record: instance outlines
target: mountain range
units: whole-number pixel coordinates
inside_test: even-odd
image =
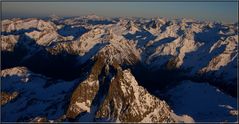
[[[33,18],[22,19],[16,18],[2,20],[1,43],[1,121],[36,121],[57,122],[61,121],[100,122],[202,122],[236,122],[238,113],[237,106],[237,100],[238,24],[225,24],[213,22],[200,21],[188,19],[147,18],[107,18],[94,15],[64,18],[55,16],[43,19]]]

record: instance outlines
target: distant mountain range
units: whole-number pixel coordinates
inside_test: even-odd
[[[238,121],[236,117],[238,113],[236,97],[237,97],[238,28],[238,24],[225,24],[199,21],[186,19],[170,20],[163,18],[146,19],[142,18],[106,18],[93,15],[79,17],[65,18],[53,16],[44,20],[35,18],[21,19],[17,18],[2,20],[1,43],[1,97],[1,115],[2,121],[46,121],[50,122],[67,121],[80,121],[90,122],[94,121],[127,122],[192,122],[197,121],[209,122]],[[202,106],[201,110],[196,108],[194,112],[187,111],[193,106]],[[205,103],[204,107],[195,101],[197,97],[199,102]],[[192,102],[179,102],[183,100]],[[206,96],[212,96],[211,100]]]

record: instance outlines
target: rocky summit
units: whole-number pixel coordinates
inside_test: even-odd
[[[171,20],[164,18],[107,18],[94,15],[66,18],[61,18],[54,15],[45,19],[31,18],[23,19],[17,18],[2,20],[1,41],[1,116],[2,122],[70,122],[74,121],[81,122],[165,122],[169,123],[176,122],[207,122],[214,121],[223,122],[227,121],[232,122],[237,122],[237,96],[238,24],[226,24],[185,19],[177,19]]]

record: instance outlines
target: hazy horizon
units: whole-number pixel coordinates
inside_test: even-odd
[[[53,14],[63,17],[78,16],[93,14],[106,17],[141,17],[150,18],[155,17],[178,18],[189,18],[199,20],[213,21],[227,23],[233,23],[238,22],[237,13],[237,2],[67,2],[7,2],[2,2],[2,15],[3,19],[10,18],[20,18],[35,17],[39,18],[46,17]]]

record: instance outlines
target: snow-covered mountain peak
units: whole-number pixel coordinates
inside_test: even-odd
[[[35,28],[39,30],[54,30],[55,28],[55,27],[54,23],[50,22],[51,21],[46,21],[39,19],[34,18],[30,18],[28,19],[24,19],[14,20],[10,20],[2,21],[2,32],[8,32],[22,30],[32,29]]]
[[[182,80],[191,80],[194,82],[202,82],[210,87],[216,87],[222,92],[228,93],[234,97],[237,96],[237,85],[238,29],[236,24],[224,24],[220,23],[199,21],[187,19],[176,19],[154,18],[151,19],[134,17],[130,18],[104,18],[93,15],[91,16],[41,20],[36,18],[3,20],[1,44],[2,60],[2,69],[1,73],[4,100],[2,102],[2,107],[5,115],[1,117],[6,121],[109,121],[132,122],[175,122],[194,121],[189,115],[179,116],[172,111],[171,105],[168,96],[165,98],[164,93],[171,88],[175,88]],[[232,110],[234,116],[236,110]],[[188,114],[183,112],[179,114]],[[229,119],[234,118],[230,116]]]

